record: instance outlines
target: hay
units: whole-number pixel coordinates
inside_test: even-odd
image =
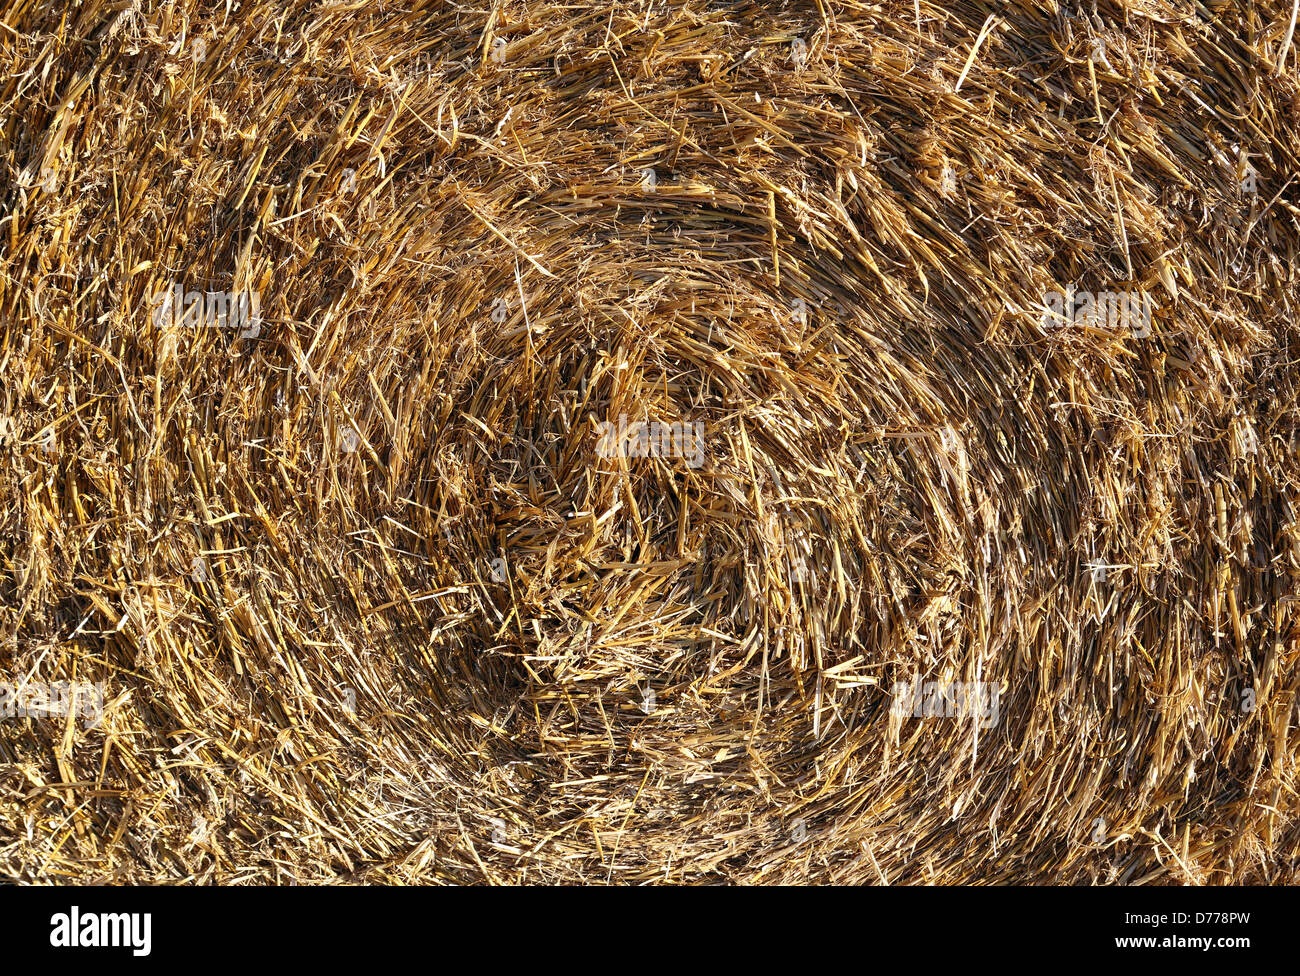
[[[10,4],[4,15],[0,460],[0,678],[15,684],[80,682],[83,706],[103,683],[103,717],[66,702],[0,722],[0,876],[23,882],[454,882],[1277,883],[1297,880],[1297,617],[1297,83],[1292,2],[915,3],[377,3],[105,4]],[[1142,296],[1152,317],[1134,330],[1078,307],[1069,291]],[[171,311],[195,290],[226,303]],[[260,319],[238,318],[240,296],[260,299]]]

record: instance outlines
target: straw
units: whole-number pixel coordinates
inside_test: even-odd
[[[104,682],[102,722],[69,713],[0,717],[0,878],[20,883],[499,883],[1294,884],[1297,870],[1297,512],[1297,136],[1292,3],[1108,2],[669,3],[113,4],[12,6],[0,31],[4,196],[0,235],[0,682]],[[189,293],[259,297],[258,320],[209,317]]]

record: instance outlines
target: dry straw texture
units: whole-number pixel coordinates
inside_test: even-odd
[[[104,682],[103,721],[27,708],[0,722],[0,876],[23,882],[418,883],[441,882],[1288,883],[1298,875],[1296,558],[1300,557],[1296,289],[1300,91],[1293,2],[838,2],[140,2],[7,0],[0,25],[0,440],[0,680]],[[997,720],[898,712],[896,683],[916,678],[996,689]],[[1046,295],[1072,288],[1145,296],[1155,305],[1148,330],[1097,320],[1045,321]],[[242,330],[151,313],[171,287],[260,296],[260,326]],[[677,437],[652,456],[601,456],[601,424],[621,418],[703,430],[702,456]]]

